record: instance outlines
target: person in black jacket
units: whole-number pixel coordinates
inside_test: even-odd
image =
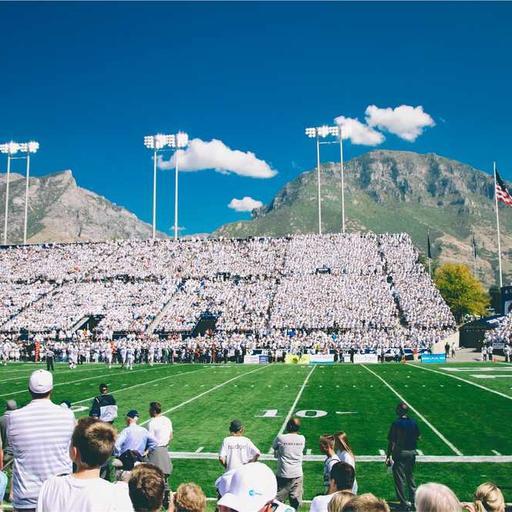
[[[108,386],[104,383],[99,385],[100,395],[94,398],[92,404],[89,416],[100,419],[102,421],[112,424],[117,417],[117,406],[115,398],[109,392]]]
[[[407,404],[403,402],[398,404],[396,411],[398,418],[391,425],[388,436],[388,445],[386,463],[388,466],[392,465],[392,469],[395,485],[396,494],[400,502],[400,507],[404,510],[411,510],[415,495],[416,487],[413,475],[417,452],[416,453],[417,442],[420,437],[420,432],[416,421],[408,417],[409,409]]]

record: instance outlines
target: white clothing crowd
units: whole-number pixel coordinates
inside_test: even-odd
[[[327,334],[326,343],[377,346],[429,346],[455,331],[455,321],[449,309],[418,260],[418,254],[407,234],[352,233],[327,235],[303,235],[281,238],[257,238],[245,240],[220,239],[127,241],[11,247],[0,250],[0,333],[19,334],[24,331],[41,334],[45,340],[63,338],[58,333],[65,332],[67,341],[91,317],[95,317],[93,339],[114,339],[118,333],[133,334],[139,341],[155,333],[173,337],[190,333],[204,314],[216,317],[215,332],[225,340],[244,334],[244,345],[285,345]]]

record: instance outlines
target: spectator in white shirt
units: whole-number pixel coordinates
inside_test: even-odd
[[[126,485],[110,483],[100,477],[100,467],[107,461],[113,450],[117,431],[109,424],[90,417],[80,418],[73,433],[70,451],[70,455],[78,470],[74,474],[50,477],[42,486],[37,505],[37,512],[132,512],[132,508]]]
[[[162,408],[160,402],[151,402],[149,408],[149,412],[151,419],[148,424],[149,435],[156,441],[157,445],[147,456],[147,461],[160,469],[164,475],[165,479],[165,493],[164,506],[168,506],[168,500],[169,490],[167,482],[169,477],[172,472],[172,465],[168,448],[170,442],[173,436],[173,429],[171,420],[162,414]]]
[[[298,511],[302,501],[303,489],[303,470],[302,465],[305,446],[305,437],[299,433],[300,426],[300,422],[298,418],[292,418],[286,423],[285,433],[279,434],[275,439],[272,446],[274,450],[274,454],[278,461],[277,474],[276,472],[278,487],[277,499],[281,502],[285,502],[288,498],[291,506]]]
[[[226,471],[236,469],[241,466],[252,462],[256,462],[261,454],[259,450],[250,439],[244,436],[244,428],[240,420],[233,420],[229,426],[230,436],[224,438],[219,455],[219,462],[225,467]]]
[[[35,370],[29,380],[29,390],[33,400],[26,406],[11,413],[8,420],[7,435],[14,459],[13,468],[13,504],[16,511],[26,512],[35,511],[41,487],[46,480],[57,475],[68,474],[72,473],[72,463],[69,453],[69,447],[75,423],[74,414],[69,409],[65,409],[53,403],[50,398],[53,387],[53,377],[51,373],[45,370]]]

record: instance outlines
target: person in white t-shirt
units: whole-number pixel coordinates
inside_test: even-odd
[[[151,437],[155,439],[157,447],[149,452],[147,456],[147,462],[155,465],[161,470],[165,478],[165,494],[164,503],[167,507],[169,496],[168,478],[172,472],[172,464],[168,448],[169,444],[173,437],[173,429],[171,420],[162,414],[162,408],[160,402],[151,402],[149,408],[149,412],[151,419],[148,424],[148,430]]]
[[[259,450],[250,439],[244,436],[244,428],[240,420],[233,420],[229,426],[230,436],[224,438],[219,455],[219,462],[225,467],[226,471],[236,469],[241,466],[252,462],[256,462],[261,454]]]
[[[303,470],[302,466],[305,447],[305,437],[299,433],[300,427],[300,422],[298,418],[291,418],[286,425],[284,433],[278,435],[275,439],[272,446],[276,458],[278,462],[276,475],[278,484],[278,488],[277,499],[282,502],[289,500],[290,505],[297,510],[299,509],[302,501],[303,489]]]
[[[43,484],[37,502],[37,512],[112,512],[132,512],[133,510],[126,486],[110,483],[100,477],[100,467],[107,461],[113,450],[117,431],[109,424],[94,418],[86,417],[79,420],[73,432],[70,449],[70,456],[78,470],[73,474],[52,477]]]
[[[328,512],[328,506],[335,493],[342,491],[351,491],[354,482],[355,474],[354,469],[350,464],[339,461],[332,466],[329,477],[329,485],[327,494],[318,496],[313,499],[310,508],[310,512]]]

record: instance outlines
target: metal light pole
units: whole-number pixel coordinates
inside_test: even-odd
[[[342,233],[345,233],[345,206],[344,183],[344,167],[343,144],[342,129],[340,125],[339,129],[340,155],[340,161],[341,183],[341,189],[342,211]]]
[[[187,133],[179,131],[173,138],[169,145],[175,150],[175,187],[174,210],[174,240],[178,240],[179,236],[179,226],[178,222],[179,204],[179,162],[180,150],[185,148],[188,146],[189,138]]]
[[[320,143],[318,131],[316,135],[317,155],[317,192],[318,214],[318,232],[321,236],[322,232],[322,219],[321,212],[322,214],[321,201],[321,180],[320,171],[321,173],[320,166]]]
[[[13,141],[8,142],[10,143],[0,144],[0,153],[8,155],[7,156],[6,189],[5,202],[4,222],[3,239],[3,244],[6,245],[7,244],[8,222],[9,200],[10,178],[11,161],[14,154],[21,150],[26,152],[27,148],[27,144],[20,144]]]
[[[7,162],[6,187],[5,202],[4,223],[3,240],[3,244],[6,245],[7,243],[8,218],[8,216],[9,191],[10,169],[11,163],[11,155],[10,151],[7,155]]]
[[[156,237],[156,217],[157,185],[157,150],[155,149],[153,153],[153,196],[152,219],[152,239],[154,240]]]
[[[23,243],[26,244],[27,242],[28,212],[29,183],[30,175],[30,153],[36,153],[39,148],[39,143],[32,141],[27,144],[26,153],[26,176],[25,199],[24,222],[24,230]]]
[[[178,178],[179,172],[179,152],[175,152],[175,187],[174,210],[174,240],[178,240],[178,201],[179,197],[178,190],[179,182]]]

